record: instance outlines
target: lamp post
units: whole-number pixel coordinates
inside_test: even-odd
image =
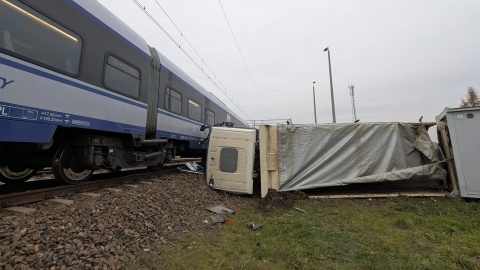
[[[315,94],[315,90],[314,86],[316,82],[314,80],[313,85],[313,93],[314,109],[314,114],[315,124],[317,124],[317,120],[316,109]]]
[[[335,109],[334,100],[333,88],[332,77],[331,65],[330,56],[330,52],[329,47],[328,47],[323,50],[328,52],[329,74],[330,74],[330,81],[331,99],[332,111],[333,123],[336,123]]]

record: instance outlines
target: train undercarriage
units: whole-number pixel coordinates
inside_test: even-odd
[[[4,143],[0,145],[0,181],[6,184],[12,184],[27,181],[39,170],[50,166],[55,177],[61,184],[77,184],[87,181],[96,169],[106,169],[114,172],[126,168],[146,166],[149,170],[154,171],[160,170],[164,164],[175,156],[177,143],[167,139],[155,139],[147,140],[127,134],[121,136],[109,134],[75,134],[69,133],[57,134],[51,144],[16,143]]]

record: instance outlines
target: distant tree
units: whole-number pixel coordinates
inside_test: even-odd
[[[465,107],[473,107],[480,106],[480,101],[478,92],[476,91],[474,87],[469,87],[468,90],[466,97],[466,100],[462,99],[461,98],[461,102],[460,107],[464,108]]]

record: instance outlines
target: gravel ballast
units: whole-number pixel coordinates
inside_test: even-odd
[[[142,250],[150,250],[159,245],[168,244],[168,237],[178,233],[184,233],[205,226],[205,219],[211,224],[210,215],[204,208],[215,205],[222,205],[232,209],[238,209],[258,201],[249,196],[237,196],[213,190],[206,186],[204,175],[182,173],[169,173],[169,174],[146,180],[152,183],[139,183],[137,188],[120,186],[121,192],[102,190],[95,191],[102,196],[96,197],[77,195],[64,197],[75,202],[70,206],[46,201],[28,205],[25,207],[36,208],[36,212],[29,214],[18,214],[7,211],[0,211],[0,269],[116,269],[126,262],[135,259],[135,252]]]

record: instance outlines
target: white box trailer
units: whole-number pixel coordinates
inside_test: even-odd
[[[456,181],[451,181],[458,183],[458,189],[460,197],[473,198],[480,198],[480,107],[473,107],[469,108],[445,108],[436,118],[441,136],[440,136],[443,146],[448,158],[453,158],[453,162],[454,166],[449,166],[450,178],[456,178]]]

